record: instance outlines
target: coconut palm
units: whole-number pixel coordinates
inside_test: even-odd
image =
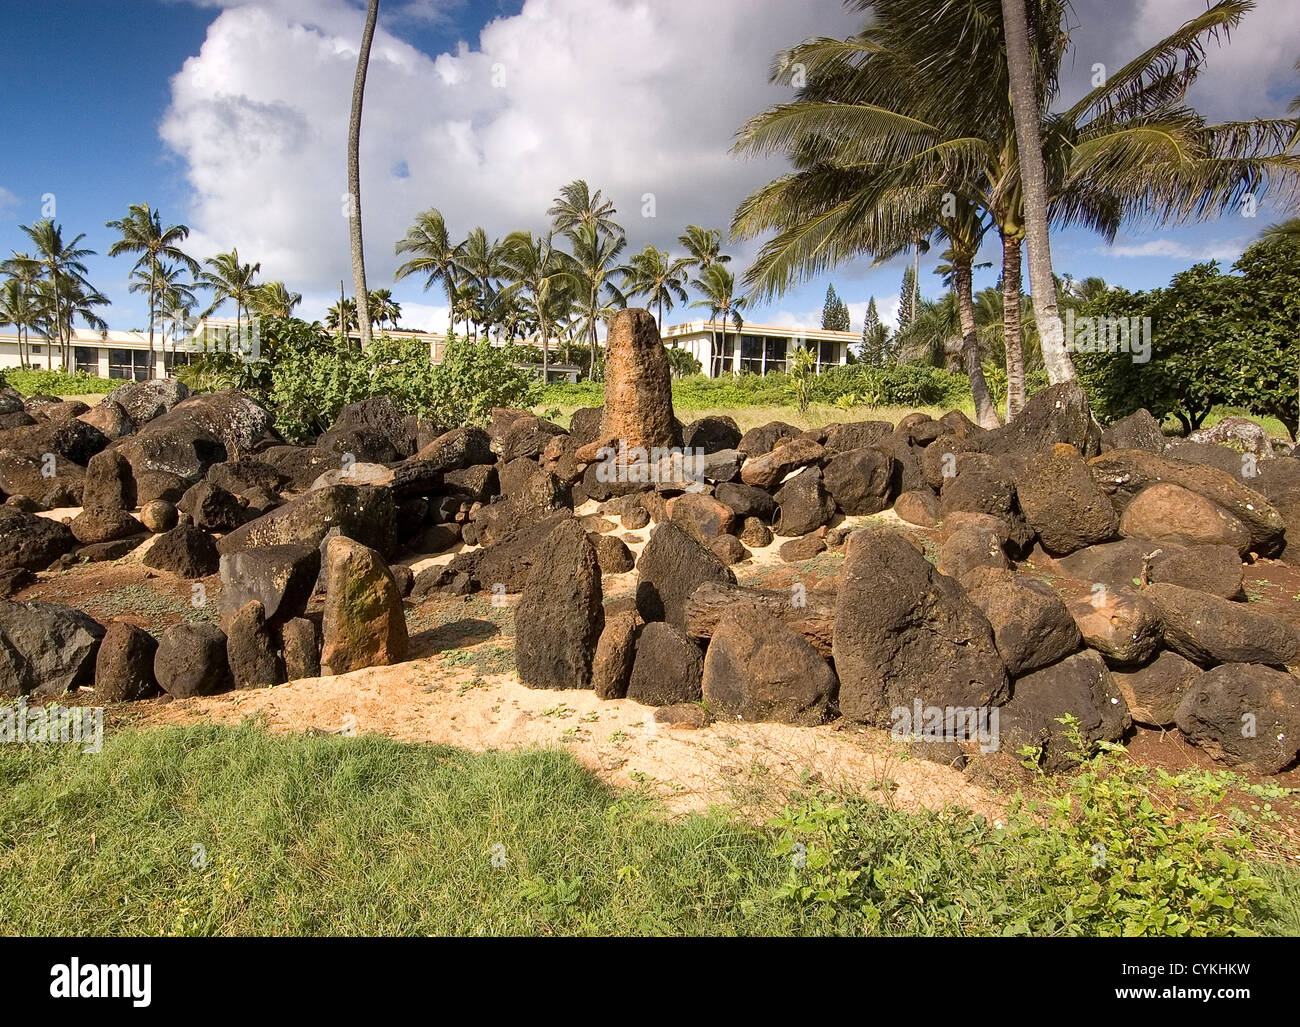
[[[145,266],[137,263],[129,278],[128,292],[144,293],[150,305],[149,316],[151,326],[165,320],[171,320],[174,352],[177,328],[183,328],[189,313],[197,304],[193,285],[184,279],[191,269],[181,262],[170,263],[158,261]],[[154,372],[153,340],[151,335],[150,354],[150,371]],[[162,349],[166,351],[165,336]]]
[[[349,297],[345,297],[328,308],[326,313],[325,326],[330,331],[340,333],[340,339],[346,337],[348,333],[358,330],[358,320],[357,305],[354,299]]]
[[[153,377],[155,369],[155,322],[158,305],[158,270],[163,262],[170,262],[194,275],[199,271],[199,264],[179,247],[189,237],[189,228],[181,223],[163,228],[159,212],[142,203],[129,205],[128,214],[122,218],[106,222],[106,227],[119,231],[120,237],[109,247],[108,256],[113,257],[125,254],[139,254],[138,259],[132,270],[137,282],[144,279],[149,283],[147,287],[135,290],[145,292],[149,310],[149,334],[150,376]]]
[[[627,275],[623,287],[627,296],[645,296],[650,304],[658,307],[657,326],[662,335],[664,312],[672,309],[676,300],[685,303],[688,297],[685,287],[689,268],[693,266],[692,258],[672,258],[668,252],[649,244],[644,249],[629,259]]]
[[[70,365],[72,337],[76,321],[80,319],[89,328],[100,331],[106,331],[108,326],[105,320],[97,314],[96,308],[110,305],[108,298],[76,275],[57,275],[52,279],[43,279],[37,286],[37,302],[45,306],[45,316],[54,326],[56,337],[65,340],[61,353],[61,367],[66,370]]]
[[[14,325],[18,335],[20,362],[24,368],[30,366],[30,333],[34,330],[44,338],[48,338],[49,321],[38,294],[38,284],[41,278],[42,268],[40,260],[28,254],[15,253],[11,257],[0,263],[0,271],[7,276],[5,281],[6,299],[4,305],[6,317],[0,319]]]
[[[555,247],[552,233],[535,237],[529,231],[516,231],[507,236],[503,243],[502,258],[503,268],[513,281],[502,293],[509,298],[520,292],[527,297],[532,307],[542,350],[543,382],[548,378],[550,331],[555,322],[554,300],[562,293],[572,274],[570,266],[571,258]]]
[[[368,305],[368,296],[364,260],[359,161],[359,143],[364,95],[370,52],[377,19],[379,0],[369,0],[358,56],[353,88],[349,121],[347,159],[349,231],[350,250],[355,302],[357,306],[361,349],[369,348],[371,340],[371,316]]]
[[[41,266],[45,288],[43,292],[50,306],[50,320],[60,346],[63,365],[67,365],[70,334],[65,337],[65,330],[70,333],[72,319],[67,308],[67,291],[76,290],[83,299],[87,294],[97,296],[98,292],[91,287],[85,277],[88,272],[83,260],[96,252],[78,245],[86,236],[82,233],[65,243],[61,227],[48,218],[20,228],[31,239]]]
[[[716,262],[710,264],[692,284],[703,298],[693,303],[692,307],[706,307],[710,308],[711,332],[719,321],[722,328],[722,347],[716,351],[720,353],[725,352],[727,340],[727,324],[729,320],[735,325],[737,332],[743,329],[743,318],[741,312],[747,304],[746,298],[735,296],[735,275],[720,263]]]
[[[630,268],[617,262],[627,244],[623,234],[612,235],[602,232],[593,221],[577,227],[571,234],[572,258],[570,273],[576,304],[590,349],[589,375],[594,376],[596,351],[598,347],[598,324],[614,311],[628,306],[626,296],[615,283],[615,277],[626,278]]]
[[[404,238],[395,243],[396,254],[411,253],[416,255],[397,268],[394,280],[401,280],[413,274],[422,274],[426,278],[424,287],[426,291],[437,283],[441,283],[446,293],[451,322],[448,328],[454,328],[454,317],[450,312],[455,303],[456,284],[466,272],[462,263],[465,243],[452,244],[443,214],[435,208],[430,208],[418,215]]]
[[[483,316],[494,306],[503,269],[501,245],[499,240],[490,241],[483,228],[477,227],[471,231],[462,245],[462,253],[459,263],[466,281],[474,285],[479,293]]]
[[[1271,226],[1262,233],[1262,238],[1273,242],[1300,241],[1300,218],[1292,218],[1284,222]]]
[[[293,311],[303,300],[302,294],[289,291],[283,281],[276,280],[263,283],[255,287],[249,301],[249,310],[261,318],[271,317],[288,318],[293,316]]]
[[[777,229],[745,279],[758,295],[772,294],[863,252],[885,260],[901,251],[903,236],[926,237],[938,227],[939,211],[972,202],[998,230],[1004,244],[1004,283],[1011,412],[1017,403],[1015,356],[1019,351],[1015,314],[1020,308],[1020,243],[1027,230],[999,0],[852,0],[859,9],[870,6],[876,18],[862,33],[847,40],[813,39],[781,55],[780,65],[804,64],[808,84],[792,102],[769,109],[742,128],[738,149],[751,153],[788,152],[796,170],[751,195],[738,212],[734,229],[741,236]],[[1123,219],[1154,223],[1211,216],[1271,183],[1294,190],[1297,158],[1285,151],[1291,121],[1211,126],[1181,101],[1200,68],[1206,39],[1235,26],[1251,0],[1222,0],[1118,71],[1067,111],[1039,119],[1047,179],[1049,215],[1057,225],[1083,224],[1112,239]],[[1031,8],[1037,87],[1046,104],[1054,97],[1069,38],[1062,28],[1064,0],[1041,0]]]
[[[202,312],[201,317],[207,317],[225,302],[234,301],[236,310],[236,338],[242,338],[243,313],[250,307],[259,285],[253,280],[260,271],[260,264],[240,263],[237,247],[227,253],[221,253],[204,261],[207,270],[200,270],[196,278],[196,286],[212,291],[212,303]]]
[[[720,253],[721,243],[721,231],[717,229],[706,229],[697,225],[688,225],[677,241],[689,252],[688,263],[701,273],[714,263],[729,263],[732,257]]]
[[[396,330],[401,314],[401,304],[392,298],[391,290],[385,289],[378,289],[370,291],[369,298],[369,307],[371,316],[377,325],[382,328],[386,324],[390,325],[392,329]]]
[[[585,180],[578,179],[562,187],[547,213],[552,219],[553,234],[570,234],[581,226],[594,226],[600,235],[621,236],[625,232],[612,218],[617,212],[611,201],[603,198],[599,189],[593,194]]]

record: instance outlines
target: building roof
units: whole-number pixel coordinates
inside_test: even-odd
[[[857,343],[860,339],[858,333],[814,328],[744,322],[738,331],[732,322],[727,322],[727,333],[766,336],[778,338]],[[721,331],[724,325],[720,319],[716,321],[704,320],[692,321],[670,326],[661,333],[664,338],[675,338],[683,336]]]

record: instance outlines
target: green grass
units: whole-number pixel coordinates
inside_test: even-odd
[[[1089,782],[1076,827],[1014,814],[1004,831],[966,812],[910,814],[853,798],[800,793],[769,826],[749,824],[727,809],[674,818],[643,792],[614,792],[561,750],[475,753],[368,737],[271,735],[250,724],[235,729],[206,726],[112,733],[97,756],[66,746],[0,748],[0,934],[350,935],[355,934],[556,935],[917,934],[1089,933],[1094,924],[1112,934],[1117,920],[1177,928],[1188,917],[1212,934],[1229,925],[1266,933],[1300,933],[1300,873],[1272,864],[1258,878],[1210,839],[1165,826],[1149,833],[1120,774],[1106,791]],[[1090,864],[1094,839],[1114,834],[1115,865],[1101,872]],[[1165,856],[1176,856],[1177,881],[1163,880]],[[1221,905],[1198,905],[1206,893],[1224,898]]]
[[[124,381],[96,377],[79,372],[71,373],[61,371],[17,368],[5,370],[3,376],[6,383],[24,396],[39,394],[64,397],[97,394],[107,394],[122,385]]]

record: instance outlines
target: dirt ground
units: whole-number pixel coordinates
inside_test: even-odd
[[[560,746],[614,786],[652,789],[673,811],[701,810],[719,802],[761,815],[780,805],[797,785],[822,782],[866,794],[903,809],[967,807],[997,821],[1017,790],[1032,787],[1032,777],[1003,755],[994,773],[974,775],[923,758],[884,731],[838,722],[814,728],[718,721],[696,729],[658,722],[655,709],[627,700],[602,701],[589,690],[537,690],[521,684],[513,666],[514,597],[461,596],[436,596],[406,608],[413,649],[407,662],[334,677],[304,679],[277,687],[180,700],[162,698],[109,707],[108,725],[159,726],[197,722],[238,723],[250,717],[272,731],[313,731],[342,734],[378,733],[404,741],[441,743],[473,750]],[[119,618],[156,633],[183,620],[216,619],[221,590],[217,575],[195,583],[155,572],[140,564],[148,543],[121,560],[48,573],[14,598],[63,602],[82,608],[102,622]],[[843,556],[833,551],[793,565],[779,559],[779,538],[733,568],[742,584],[782,589],[799,580],[811,589],[833,585]],[[1249,600],[1300,628],[1300,571],[1279,562],[1263,561],[1245,569]],[[1137,730],[1127,751],[1136,762],[1171,771],[1217,767],[1203,752],[1185,743],[1177,731]],[[1300,843],[1300,804],[1289,798],[1273,803],[1281,818],[1276,830]],[[846,520],[848,527],[880,522],[909,528],[931,551],[938,545],[935,533],[903,525],[892,512]],[[606,601],[634,592],[636,572],[603,577]],[[630,532],[614,529],[638,556],[650,529]],[[1300,768],[1263,780],[1300,789]],[[452,559],[449,553],[411,561],[414,571]],[[93,688],[71,699],[80,704],[94,703]],[[319,596],[308,613],[319,612]]]

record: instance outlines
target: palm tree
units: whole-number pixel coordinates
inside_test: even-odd
[[[259,287],[253,280],[260,271],[260,264],[241,264],[236,247],[227,253],[220,253],[204,262],[209,270],[202,270],[197,274],[196,284],[213,292],[213,301],[200,316],[207,317],[228,300],[233,300],[236,308],[236,335],[242,340],[243,312],[247,310]]]
[[[191,270],[188,266],[180,262],[168,263],[157,261],[145,266],[138,262],[130,275],[128,291],[139,293],[144,293],[150,306],[149,315],[151,329],[150,348],[150,374],[154,371],[152,326],[170,315],[173,323],[173,356],[175,352],[176,333],[175,328],[183,325],[188,318],[188,313],[197,303],[192,284],[183,280],[183,275]],[[166,352],[165,337],[162,350]]]
[[[626,246],[625,236],[604,234],[594,222],[580,225],[570,236],[573,251],[571,273],[578,310],[582,317],[590,350],[589,375],[594,376],[598,337],[597,326],[603,315],[612,316],[613,311],[627,306],[627,298],[614,282],[614,275],[626,277],[630,269],[616,262]]]
[[[465,243],[452,244],[443,215],[434,207],[419,214],[404,238],[395,243],[396,254],[412,253],[417,255],[400,266],[395,273],[395,280],[400,280],[413,274],[422,274],[426,276],[424,287],[426,291],[440,281],[445,289],[449,308],[450,328],[454,328],[455,317],[450,311],[454,307],[457,283],[461,275],[466,273],[462,263]]]
[[[259,317],[273,317],[288,318],[293,316],[293,311],[303,300],[302,294],[289,291],[283,281],[276,280],[263,283],[255,287],[249,301],[249,309]]]
[[[1263,232],[1261,237],[1272,242],[1300,241],[1300,218],[1292,218],[1284,222],[1271,226]]]
[[[364,93],[372,41],[377,19],[379,0],[369,0],[355,74],[349,122],[347,169],[349,196],[349,233],[355,302],[357,306],[361,349],[369,348],[371,340],[371,318],[368,306],[368,294],[364,262],[359,161],[359,145]]]
[[[330,307],[326,311],[325,325],[328,330],[339,332],[341,340],[349,333],[358,329],[358,320],[357,305],[354,299],[345,297]]]
[[[781,233],[766,245],[746,281],[760,293],[781,292],[792,277],[806,278],[841,260],[866,252],[884,260],[900,251],[900,238],[910,229],[919,237],[934,231],[941,204],[972,202],[997,226],[1003,242],[1007,317],[1019,312],[1020,240],[1027,231],[999,0],[878,0],[870,6],[878,18],[860,34],[847,40],[814,39],[782,55],[782,63],[799,62],[806,68],[808,85],[794,102],[773,107],[745,125],[738,148],[752,152],[790,151],[797,170],[751,196],[737,213],[735,231],[744,236],[775,227]],[[1275,179],[1294,189],[1296,158],[1284,152],[1292,121],[1211,126],[1181,101],[1201,66],[1205,39],[1236,24],[1250,0],[1222,0],[1121,69],[1068,111],[1041,120],[1050,216],[1059,225],[1082,224],[1112,239],[1123,219],[1160,222],[1212,215]],[[1062,30],[1063,0],[1040,0],[1032,9],[1039,91],[1053,97],[1070,38]],[[1019,350],[1015,323],[1006,328],[1008,364]]]
[[[704,297],[693,303],[692,307],[706,307],[710,308],[711,329],[720,320],[722,327],[722,348],[717,352],[725,352],[727,340],[727,321],[732,320],[738,332],[743,329],[741,310],[748,304],[746,298],[734,296],[735,276],[719,262],[710,264],[692,284]]]
[[[528,231],[516,231],[507,236],[503,245],[502,259],[503,267],[513,280],[502,294],[509,297],[518,291],[524,292],[531,302],[542,347],[543,382],[548,379],[550,328],[554,321],[553,301],[571,275],[568,255],[554,247],[552,234],[535,237]]]
[[[697,225],[688,225],[677,241],[689,252],[688,265],[694,267],[701,273],[714,263],[729,263],[732,257],[720,253],[721,241],[721,231],[717,229],[706,229]]]
[[[8,298],[5,304],[5,309],[18,333],[20,362],[24,368],[30,366],[29,336],[33,329],[46,338],[49,322],[42,307],[38,293],[38,286],[42,272],[42,265],[39,259],[30,255],[14,252],[10,258],[0,263],[0,271],[7,276],[5,284]]]
[[[462,254],[459,263],[466,279],[476,287],[480,298],[483,317],[487,316],[488,310],[495,305],[502,269],[501,245],[499,240],[489,241],[484,228],[476,227],[468,236],[462,245]]]
[[[370,291],[369,298],[369,305],[371,316],[377,325],[382,328],[386,323],[396,330],[401,314],[401,304],[393,299],[389,289],[379,289]]]
[[[553,220],[552,229],[554,234],[569,234],[581,226],[594,226],[599,233],[607,236],[624,235],[623,229],[612,218],[617,212],[612,202],[603,198],[599,189],[592,194],[586,180],[578,179],[562,187],[547,213]]]
[[[57,275],[52,279],[43,279],[37,286],[37,303],[44,306],[43,318],[54,326],[57,339],[67,340],[61,348],[61,368],[66,370],[70,365],[72,339],[75,321],[80,318],[89,328],[103,332],[107,330],[107,324],[96,312],[95,308],[109,305],[109,299],[78,276]]]
[[[179,248],[189,235],[189,227],[180,224],[163,228],[159,212],[142,203],[129,205],[128,214],[122,218],[107,222],[105,226],[119,232],[121,237],[110,246],[107,256],[114,257],[124,254],[140,254],[132,270],[149,282],[147,287],[134,290],[145,292],[149,308],[149,333],[150,377],[155,376],[155,313],[158,308],[158,270],[162,262],[169,261],[184,268],[191,274],[198,274],[199,264]]]
[[[664,310],[671,310],[675,299],[682,302],[687,301],[686,274],[693,262],[690,258],[673,259],[669,253],[649,244],[643,250],[629,259],[627,276],[623,286],[627,296],[646,296],[650,304],[658,306],[657,325],[662,336]]]
[[[65,338],[65,328],[70,333],[72,320],[65,303],[67,290],[76,289],[99,296],[84,277],[88,272],[83,260],[96,252],[79,246],[85,236],[83,232],[67,243],[63,241],[62,226],[57,226],[48,217],[29,226],[20,226],[21,230],[32,240],[44,276],[45,294],[51,307],[50,318],[60,345],[63,366],[67,365],[70,334]]]

